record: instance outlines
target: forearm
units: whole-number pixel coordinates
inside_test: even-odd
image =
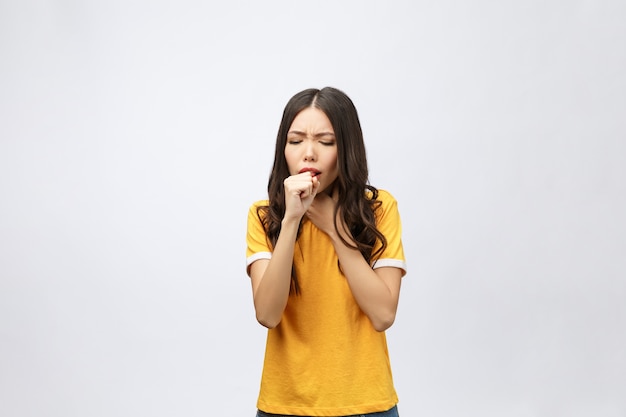
[[[399,288],[392,288],[367,262],[359,250],[347,246],[336,236],[331,236],[343,274],[345,275],[354,298],[361,309],[368,317],[376,330],[383,331],[390,327],[394,322],[397,309]],[[348,242],[352,241],[348,234],[343,234]]]
[[[254,293],[254,303],[257,320],[266,327],[271,328],[275,327],[280,321],[288,299],[291,283],[291,276],[295,243],[299,222],[297,221],[283,221],[280,234],[278,238],[271,258]]]

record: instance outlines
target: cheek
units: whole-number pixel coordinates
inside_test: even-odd
[[[328,160],[328,164],[331,169],[337,169],[338,162],[337,153],[335,152],[330,155],[329,156]]]
[[[294,163],[296,158],[295,157],[293,152],[288,152],[290,151],[285,150],[284,155],[290,174],[293,174],[293,169],[294,171],[295,167]]]

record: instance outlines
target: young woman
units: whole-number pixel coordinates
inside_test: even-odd
[[[251,279],[257,321],[269,329],[259,398],[257,416],[287,415],[304,416],[347,416],[356,415],[397,416],[397,403],[384,331],[394,323],[398,303],[401,280],[406,270],[402,244],[400,219],[396,202],[391,195],[368,184],[368,172],[364,142],[357,112],[350,98],[339,90],[327,87],[321,90],[307,89],[293,96],[286,106],[278,132],[273,166],[268,185],[269,200],[253,203],[248,216],[247,243],[247,271]]]

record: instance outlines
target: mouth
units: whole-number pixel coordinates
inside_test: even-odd
[[[312,168],[302,168],[298,173],[309,172],[311,173],[313,177],[318,176],[322,173],[316,169]]]

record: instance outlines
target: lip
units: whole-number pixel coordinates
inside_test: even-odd
[[[314,168],[310,167],[305,167],[300,170],[299,173],[307,172],[311,172],[312,174],[312,176],[318,176],[322,173],[320,171]]]

